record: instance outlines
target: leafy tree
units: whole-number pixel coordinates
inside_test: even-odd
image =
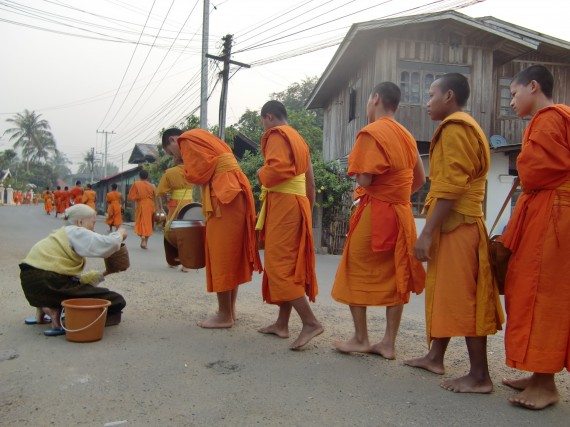
[[[51,158],[49,163],[53,170],[56,176],[61,179],[64,179],[73,174],[68,166],[72,163],[70,161],[64,153],[56,149],[53,158]]]
[[[237,130],[244,134],[253,141],[259,143],[264,132],[259,112],[254,110],[246,109],[246,112],[242,114],[236,126]]]
[[[97,159],[94,153],[89,149],[85,154],[83,161],[78,168],[77,175],[91,177],[91,174],[93,174],[93,180],[97,181],[102,178],[104,178],[105,173],[105,169],[101,162]],[[118,166],[108,161],[107,166],[106,174],[107,176],[115,174],[119,172]]]
[[[250,183],[252,190],[255,202],[258,209],[260,208],[259,196],[261,192],[261,186],[258,180],[257,175],[257,170],[263,166],[264,162],[263,157],[261,151],[254,153],[250,151],[246,151],[243,156],[239,163],[242,170],[247,177]]]
[[[12,142],[15,149],[21,148],[23,157],[26,162],[26,170],[29,171],[30,162],[35,161],[47,160],[51,154],[55,153],[56,144],[50,129],[50,125],[46,120],[40,119],[41,115],[26,109],[23,113],[19,113],[13,118],[5,119],[16,126],[7,130],[3,133],[11,135],[9,139]]]
[[[11,149],[6,149],[0,153],[0,169],[5,170],[3,169],[13,168],[13,170],[18,162],[18,157],[17,152]]]

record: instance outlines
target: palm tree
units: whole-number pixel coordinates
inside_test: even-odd
[[[26,162],[27,171],[29,171],[29,165],[31,161],[47,161],[50,155],[55,152],[56,144],[50,129],[50,125],[46,120],[40,119],[41,115],[27,109],[22,113],[18,113],[15,117],[5,120],[16,125],[16,127],[8,129],[3,133],[11,135],[9,139],[13,144],[13,148],[22,148],[22,155]]]
[[[50,164],[52,167],[56,176],[59,178],[63,179],[68,176],[73,175],[68,165],[72,164],[71,163],[67,156],[59,150],[55,149],[55,154],[50,160]]]

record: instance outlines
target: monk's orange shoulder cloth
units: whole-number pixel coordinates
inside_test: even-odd
[[[365,206],[370,200],[371,208],[372,250],[376,252],[395,249],[396,281],[398,292],[404,294],[411,292],[418,294],[423,291],[425,283],[425,273],[420,263],[416,261],[412,251],[416,238],[415,224],[410,202],[413,171],[418,157],[416,141],[408,131],[393,119],[386,117],[382,117],[362,129],[357,136],[356,143],[348,158],[348,174],[352,176],[358,174],[369,174],[374,175],[371,184],[365,188],[358,187],[354,197],[361,195],[361,202],[352,216],[349,231],[349,237],[359,220]]]
[[[296,130],[289,126],[278,126],[270,129],[263,134],[261,142],[261,148],[265,159],[269,159],[260,170],[259,178],[262,184],[266,187],[270,188],[307,171],[309,166],[310,158],[308,146],[304,140]],[[292,152],[293,159],[289,158],[289,152]],[[267,143],[271,140],[271,144]]]

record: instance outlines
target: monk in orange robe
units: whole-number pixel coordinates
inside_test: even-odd
[[[133,183],[128,194],[128,199],[136,202],[135,217],[135,223],[134,230],[137,235],[141,237],[141,242],[140,246],[143,250],[148,248],[148,238],[153,234],[153,216],[156,210],[156,191],[154,185],[148,182],[148,171],[142,169],[139,174],[140,180]]]
[[[46,197],[48,192],[49,192],[49,187],[45,187],[47,188],[41,193],[41,197],[43,201],[44,207],[44,208],[47,212],[46,200],[48,198]]]
[[[86,188],[83,194],[82,200],[82,204],[83,203],[87,205],[93,209],[96,210],[95,204],[96,200],[96,192],[92,190],[92,186],[91,184],[87,184]]]
[[[230,148],[226,143],[205,130],[195,129],[186,132],[173,128],[165,131],[162,136],[162,142],[166,152],[174,157],[183,159],[186,181],[202,186],[202,202],[204,214],[206,218],[206,240],[205,245],[207,292],[217,292],[218,308],[217,313],[198,323],[199,326],[206,328],[231,328],[236,320],[236,302],[239,285],[251,281],[253,270],[261,272],[261,263],[257,249],[255,230],[255,210],[253,197],[249,181],[240,168]]]
[[[81,181],[76,181],[76,186],[70,190],[70,196],[71,204],[81,204],[82,202],[83,194],[83,190],[81,186]]]
[[[122,223],[122,212],[121,208],[122,204],[122,197],[121,193],[117,191],[118,186],[114,182],[111,187],[113,189],[106,196],[106,201],[108,205],[107,211],[107,215],[106,224],[109,225],[109,232],[113,232],[113,226],[118,230]]]
[[[53,210],[53,197],[52,193],[48,190],[46,192],[45,190],[44,201],[44,205],[47,215],[51,215],[51,211]]]
[[[61,191],[61,195],[60,197],[62,206],[62,210],[64,213],[66,209],[70,207],[70,200],[71,196],[69,190],[70,189],[66,186],[65,185],[64,190]]]
[[[180,159],[181,163],[165,171],[161,179],[157,188],[157,194],[159,198],[165,198],[168,194],[170,197],[166,204],[168,211],[168,219],[170,219],[176,210],[180,210],[184,206],[193,202],[193,194],[194,186],[186,181],[184,173],[184,165]],[[160,203],[159,204],[162,208],[162,199],[159,199]]]
[[[279,101],[269,101],[261,108],[261,120],[265,130],[261,144],[265,164],[258,170],[258,178],[263,187],[262,192],[263,205],[259,217],[256,229],[260,231],[260,240],[265,241],[264,272],[262,288],[263,298],[266,302],[279,305],[279,313],[276,322],[258,330],[262,333],[274,334],[282,338],[289,337],[288,323],[293,308],[298,312],[303,324],[300,334],[290,346],[291,349],[299,349],[305,345],[313,338],[323,332],[323,327],[316,318],[309,304],[309,300],[314,302],[318,291],[318,287],[315,272],[315,259],[312,230],[312,211],[315,195],[314,176],[308,147],[304,139],[287,123],[287,111]]]
[[[39,193],[35,193],[33,197],[33,199],[34,205],[38,205],[39,203],[40,195]]]
[[[62,191],[60,186],[57,186],[56,189],[53,194],[55,207],[56,217],[60,214],[63,214],[65,209],[63,204],[64,192]]]
[[[490,267],[488,239],[482,208],[485,192],[485,185],[490,162],[489,144],[482,130],[475,120],[462,110],[468,99],[470,90],[466,77],[457,73],[446,74],[433,82],[429,90],[428,113],[432,120],[443,121],[436,130],[430,146],[430,174],[431,186],[425,204],[428,211],[426,223],[415,245],[414,252],[417,259],[428,262],[426,285],[426,323],[429,351],[425,357],[404,361],[408,365],[425,369],[438,374],[444,374],[444,356],[451,337],[464,335],[472,368],[466,376],[441,382],[442,388],[455,392],[490,393],[494,388],[489,374],[487,358],[487,337],[500,329],[504,319],[497,286]]]
[[[413,247],[417,239],[410,199],[411,195],[425,183],[425,174],[415,139],[407,130],[393,119],[398,107],[401,95],[399,87],[388,81],[375,86],[369,97],[367,107],[369,125],[362,129],[357,136],[355,144],[348,158],[348,174],[355,177],[359,187],[358,205],[351,218],[350,227],[332,291],[332,296],[336,301],[349,305],[355,328],[354,336],[347,342],[335,342],[335,347],[342,352],[355,352],[376,353],[388,359],[395,359],[395,343],[404,305],[408,303],[411,291],[419,295],[425,287],[425,271],[421,263],[414,258]],[[374,346],[369,343],[367,325],[367,306],[386,306],[387,325],[383,339]]]
[[[506,247],[512,251],[505,283],[505,297],[507,313],[507,324],[505,338],[506,362],[509,367],[531,372],[531,376],[514,380],[502,380],[505,384],[521,391],[508,399],[511,403],[533,409],[541,409],[558,402],[559,396],[554,379],[555,374],[565,368],[570,371],[570,282],[568,275],[570,266],[570,107],[553,103],[552,96],[554,81],[552,74],[544,66],[534,65],[522,71],[515,76],[510,86],[512,97],[511,106],[519,117],[533,116],[524,133],[521,152],[517,159],[517,167],[523,191],[517,201],[516,206],[502,239]]]
[[[168,210],[167,220],[175,219],[180,209],[194,201],[193,196],[194,185],[186,181],[185,176],[183,160],[175,158],[176,166],[170,168],[165,171],[161,179],[157,188],[157,193],[160,211],[163,211],[162,198],[170,194],[170,198],[166,203]],[[182,263],[181,272],[191,272],[190,263],[193,258],[190,247],[184,239],[178,239],[178,247],[174,247],[165,237],[163,240],[166,260],[169,266],[175,268]]]

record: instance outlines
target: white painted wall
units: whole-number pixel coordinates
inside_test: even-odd
[[[503,203],[512,186],[515,176],[508,176],[509,162],[509,158],[507,154],[502,152],[491,152],[491,163],[488,175],[487,184],[487,202],[485,215],[487,228],[489,232]],[[502,216],[493,234],[500,234],[510,218],[511,210],[509,204]],[[425,224],[425,218],[415,218],[415,222],[418,235],[422,230]],[[429,176],[429,156],[422,156],[426,176]]]

